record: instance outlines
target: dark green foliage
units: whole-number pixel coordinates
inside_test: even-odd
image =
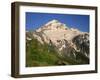
[[[79,52],[77,52],[76,54],[77,58],[76,56],[77,63],[78,62],[81,64],[89,64],[89,58],[87,57],[83,54]]]
[[[26,42],[26,65],[27,67],[38,66],[45,66],[56,65],[58,64],[56,64],[58,60],[59,62],[59,59],[57,55],[55,49],[54,51],[54,47],[47,44],[46,43],[43,45],[36,40],[37,39],[33,39],[31,40]]]
[[[84,55],[84,54],[76,52],[74,52],[76,56],[76,57],[77,58],[73,57],[73,53],[70,53],[70,56],[63,55],[59,55],[59,53],[55,48],[55,47],[52,43],[52,42],[49,44],[45,44],[47,43],[42,44],[38,41],[36,41],[38,40],[32,37],[32,40],[26,40],[26,67],[30,67],[41,66],[50,66],[65,65],[70,65],[85,64],[89,64],[89,59],[85,56]],[[31,32],[30,35],[28,36],[31,36]]]

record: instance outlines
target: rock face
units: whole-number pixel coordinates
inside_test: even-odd
[[[29,34],[29,32],[26,32],[27,36],[26,34],[26,39],[29,40],[33,39],[31,38],[33,37],[39,41],[42,45],[46,43],[46,44],[53,45],[55,50],[58,52],[58,55],[66,59],[66,58],[70,58],[83,64],[88,64],[89,62],[89,33],[85,32],[82,32],[77,29],[71,28],[70,28],[63,23],[62,23],[57,20],[53,20],[49,22],[38,29],[30,33],[32,34]]]

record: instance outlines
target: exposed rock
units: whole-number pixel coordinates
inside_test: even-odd
[[[32,33],[31,37],[33,37],[37,39],[41,44],[44,44],[45,43],[54,45],[56,49],[57,50],[59,55],[65,57],[65,58],[68,57],[74,58],[76,61],[79,60],[81,60],[81,57],[84,63],[89,63],[89,33],[85,32],[82,32],[77,29],[72,28],[68,28],[65,24],[62,23],[57,20],[53,20],[49,22]],[[27,37],[27,39],[32,39],[28,37]],[[84,56],[84,59],[83,58]]]

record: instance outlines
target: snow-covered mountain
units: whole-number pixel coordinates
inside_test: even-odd
[[[67,25],[66,27],[66,24],[62,23],[57,20],[53,20],[49,21],[49,22],[45,24],[41,27],[32,32],[31,33],[27,31],[26,33],[27,35],[26,34],[26,39],[30,41],[30,39],[31,41],[33,37],[39,41],[42,45],[46,43],[50,45],[53,45],[60,56],[64,56],[65,58],[68,57],[74,58],[76,60],[85,60],[82,62],[87,63],[89,63],[89,33],[87,32],[82,32],[77,29],[71,28],[70,29]]]

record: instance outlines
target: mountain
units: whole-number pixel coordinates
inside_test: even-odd
[[[79,29],[70,28],[67,26],[66,25],[66,24],[59,22],[61,21],[56,20],[52,20],[50,21],[34,31],[31,32],[27,31],[26,34],[26,45],[29,45],[29,42],[32,42],[32,40],[38,41],[36,42],[38,43],[43,46],[43,45],[49,45],[47,46],[46,46],[48,51],[47,53],[52,51],[49,49],[52,48],[54,52],[53,54],[57,54],[55,55],[59,57],[59,59],[57,63],[62,64],[89,64],[89,34],[88,32],[84,32],[77,30]],[[36,43],[35,45],[37,45]]]

